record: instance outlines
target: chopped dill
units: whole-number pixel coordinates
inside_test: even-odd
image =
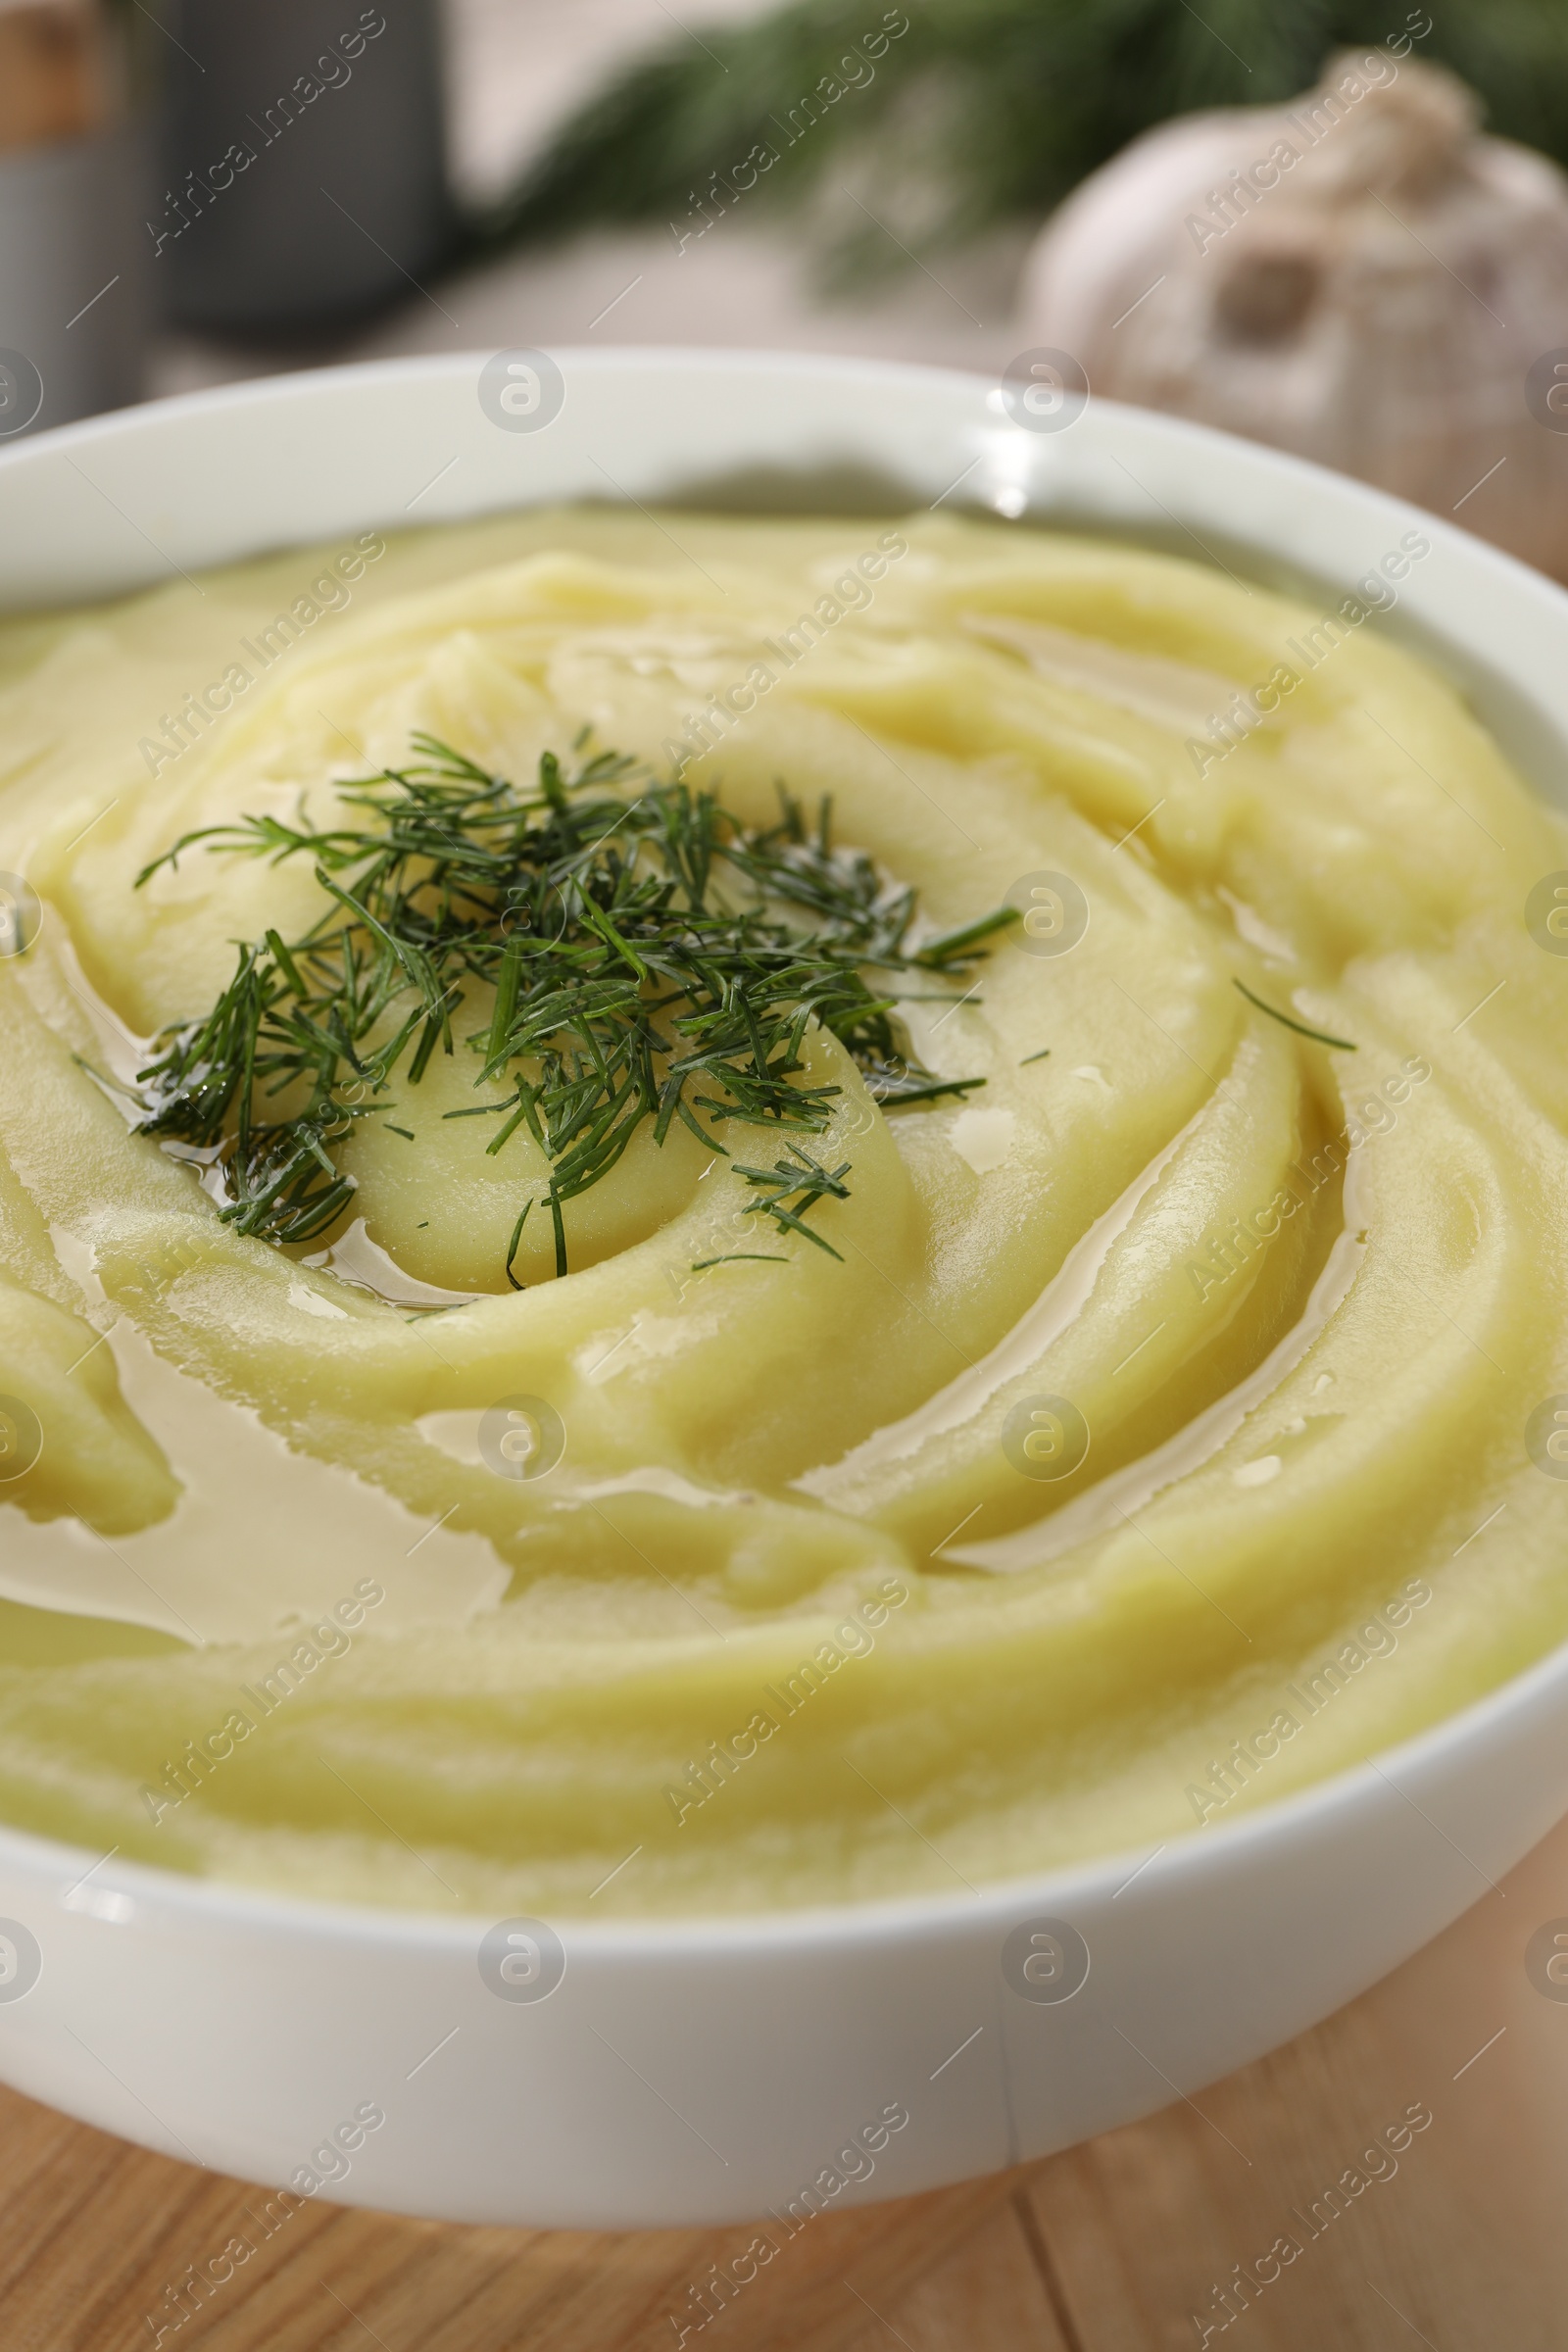
[[[549,1213],[558,1276],[568,1271],[562,1206],[607,1176],[646,1121],[662,1146],[676,1120],[727,1157],[714,1130],[730,1123],[811,1135],[829,1126],[838,1086],[803,1083],[806,1035],[813,1019],[843,1044],[888,1109],[969,1093],[982,1078],[946,1080],[908,1058],[897,1024],[898,994],[876,994],[864,973],[963,975],[1015,911],[1004,906],[916,947],[916,892],[888,877],[865,853],[834,846],[827,798],[812,822],[780,784],[778,822],[748,827],[706,792],[637,778],[631,760],[603,751],[567,772],[552,752],[540,757],[536,790],[520,790],[426,734],[414,736],[415,761],[336,788],[360,819],[323,828],[262,814],[185,834],[138,876],[138,887],[193,845],[279,861],[307,856],[332,905],[301,938],[239,944],[234,975],[207,1012],[164,1029],[137,1079],[138,1127],[218,1169],[223,1221],[279,1246],[305,1244],[337,1223],[355,1189],[332,1155],[361,1119],[398,1108],[387,1089],[420,1083],[433,1054],[461,1044],[478,1059],[474,1085],[500,1080],[505,1098],[445,1115],[497,1119],[487,1156],[524,1126],[550,1164],[548,1185],[522,1200],[504,1268],[508,1282],[530,1209]],[[792,1142],[771,1168],[734,1168],[758,1198],[747,1208],[838,1256],[805,1219],[821,1199],[848,1197],[849,1161],[829,1173]],[[473,988],[485,1005],[483,1025],[454,1041],[454,1015]]]
[[[782,1235],[794,1231],[842,1262],[842,1254],[803,1221],[819,1200],[826,1198],[848,1199],[850,1189],[841,1180],[851,1172],[851,1163],[846,1161],[830,1173],[793,1142],[771,1168],[755,1168],[736,1164],[734,1172],[763,1196],[750,1203],[743,1213],[767,1215]]]
[[[732,1252],[718,1255],[699,1261],[692,1261],[692,1272],[700,1271],[722,1264],[737,1262],[755,1262],[787,1263],[791,1261],[774,1253]]]
[[[1257,1008],[1297,1033],[1313,1041],[1338,1050],[1352,1051],[1358,1050],[1354,1043],[1334,1037],[1304,1024],[1275,1007],[1254,994],[1240,978],[1233,975],[1233,984],[1246,999]]]
[[[1048,1049],[1042,1049],[1021,1059],[1018,1066],[1026,1066],[1043,1058],[1049,1057],[1052,1050]]]

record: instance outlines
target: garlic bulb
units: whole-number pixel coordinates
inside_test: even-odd
[[[1288,449],[1399,493],[1561,576],[1568,576],[1568,368],[1552,373],[1568,343],[1568,180],[1550,162],[1519,145],[1479,135],[1477,101],[1450,74],[1380,48],[1337,57],[1318,88],[1291,106],[1181,118],[1143,136],[1077,189],[1046,226],[1024,270],[1020,339],[1070,351],[1099,394],[1162,409]]]

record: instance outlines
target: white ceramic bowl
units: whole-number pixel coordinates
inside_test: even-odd
[[[36,1937],[42,1971],[24,1998],[0,2001],[0,2076],[24,2091],[128,2138],[270,2184],[282,2183],[366,2101],[386,2115],[320,2193],[343,2201],[477,2222],[614,2228],[747,2220],[829,2173],[852,2135],[896,2102],[910,2119],[831,2205],[912,2192],[1040,2155],[1193,2092],[1312,2024],[1394,1967],[1487,1889],[1568,1807],[1568,1649],[1431,1732],[1296,1797],[1145,1852],[949,1897],[683,1925],[558,1921],[568,1966],[547,2000],[497,1999],[475,1964],[486,1921],[397,1914],[260,1896],[0,1831],[0,1912]],[[724,479],[741,500],[860,467],[894,478],[909,506],[948,500],[1128,531],[1272,580],[1295,576],[1345,589],[1418,520],[1434,542],[1395,618],[1468,684],[1481,713],[1543,791],[1568,774],[1568,599],[1547,581],[1446,524],[1273,451],[1139,412],[1093,404],[1067,431],[1018,430],[984,380],[906,368],[759,355],[559,353],[565,406],[543,430],[499,430],[479,405],[480,357],[445,357],[285,377],[138,409],[42,436],[0,457],[3,600],[22,607],[91,598],[287,544],[586,495],[658,504]],[[999,1967],[1004,1937],[1041,1918],[1070,1923],[1093,1956],[1088,1982],[1061,2003],[1020,1998]]]

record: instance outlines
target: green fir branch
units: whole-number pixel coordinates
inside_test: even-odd
[[[475,231],[480,247],[563,236],[600,225],[658,224],[679,245],[723,231],[727,218],[811,203],[811,229],[829,281],[843,289],[1018,220],[1038,220],[1131,139],[1168,118],[1203,109],[1278,105],[1309,88],[1337,48],[1414,39],[1408,53],[1452,68],[1483,96],[1492,128],[1568,163],[1568,14],[1557,0],[1447,0],[1429,12],[1397,0],[1208,0],[1197,11],[1184,0],[905,0],[887,11],[872,0],[792,0],[763,17],[675,30],[617,70],[558,130],[548,148]]]

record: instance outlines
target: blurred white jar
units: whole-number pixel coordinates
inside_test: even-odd
[[[140,137],[127,116],[124,65],[96,0],[0,0],[0,440],[131,403],[140,397],[146,337],[145,261],[139,241],[144,177]]]

